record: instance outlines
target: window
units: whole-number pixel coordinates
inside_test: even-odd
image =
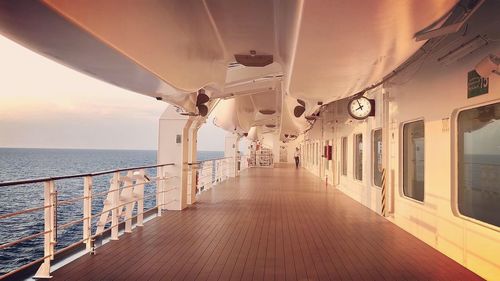
[[[329,164],[330,161],[328,159],[328,150],[329,142],[327,141],[324,142],[323,151],[323,157],[325,158],[323,158],[325,162],[325,169],[328,170],[330,169]]]
[[[500,226],[500,136],[500,103],[488,105],[466,110],[459,113],[457,122],[458,126],[458,193],[457,195],[459,212],[464,215],[496,226]]]
[[[312,150],[311,143],[309,143],[308,146],[308,161],[310,166],[312,163]]]
[[[354,178],[358,180],[362,180],[363,166],[362,160],[363,158],[363,141],[362,134],[358,134],[354,135]]]
[[[316,145],[314,142],[312,145],[312,157],[313,157],[312,161],[313,163],[311,164],[316,165]]]
[[[318,159],[319,151],[318,147],[319,147],[318,143],[315,143],[315,165],[318,165]]]
[[[341,142],[341,153],[342,165],[341,169],[342,171],[342,175],[347,175],[347,137],[342,137]]]
[[[313,163],[313,150],[312,143],[309,143],[309,162],[311,166]]]
[[[306,142],[304,145],[304,150],[305,148],[304,152],[305,156],[304,154],[304,163],[307,163],[309,159],[308,158],[309,153],[308,152],[308,145]]]
[[[404,195],[419,201],[424,201],[424,174],[425,152],[425,143],[424,120],[408,123],[403,126],[403,191]]]
[[[306,143],[305,146],[305,151],[304,162],[307,163],[308,163],[309,159],[308,156],[309,158],[309,153],[308,149],[309,149],[308,143]]]
[[[375,186],[381,187],[382,179],[382,170],[383,166],[382,159],[382,129],[378,129],[373,131],[372,141],[373,139],[372,147],[373,151],[372,156],[373,182]]]

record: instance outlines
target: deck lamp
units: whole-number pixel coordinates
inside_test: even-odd
[[[196,102],[196,106],[198,110],[199,116],[200,114],[203,118],[204,117],[208,114],[208,109],[207,105],[205,105],[210,99],[210,97],[206,94],[204,89],[199,89],[198,92]]]
[[[298,105],[294,109],[294,115],[297,119],[298,118],[304,113],[306,108],[305,107],[305,102],[303,100],[299,99],[297,99]]]

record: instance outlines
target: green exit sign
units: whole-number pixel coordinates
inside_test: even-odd
[[[468,89],[467,93],[468,98],[470,98],[485,94],[487,94],[489,89],[489,80],[490,79],[481,77],[475,70],[471,70],[473,71],[468,72],[468,78],[467,83]]]

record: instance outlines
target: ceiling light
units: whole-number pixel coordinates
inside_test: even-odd
[[[250,54],[249,55],[245,54],[236,54],[234,55],[237,62],[241,64],[242,65],[250,67],[263,67],[273,63],[273,55],[257,54],[255,50],[250,50]]]
[[[269,109],[262,109],[258,111],[261,112],[259,113],[266,115],[271,115],[277,112],[275,111],[277,110]]]

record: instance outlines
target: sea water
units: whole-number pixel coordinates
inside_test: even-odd
[[[131,167],[152,165],[156,165],[156,151],[140,150],[98,150],[76,149],[38,149],[0,148],[0,182],[7,181],[88,173]],[[0,187],[0,215],[31,208],[43,206],[43,183],[4,187]],[[6,243],[44,231],[43,210],[38,211],[0,220],[0,244]],[[0,275],[1,275],[43,256],[43,235],[34,239],[20,243],[14,246],[0,250]],[[83,178],[56,181],[58,201],[83,196]],[[61,249],[82,239],[82,223],[78,223],[72,226],[59,230],[57,234],[57,244],[56,249]],[[58,226],[82,218],[82,200],[71,204],[58,206]],[[108,191],[111,175],[93,177],[93,193]],[[223,152],[217,151],[198,151],[198,161],[223,157]],[[92,214],[101,212],[105,195],[93,199],[92,206]],[[146,184],[145,189],[145,197],[155,193],[155,184]],[[155,206],[156,202],[154,197],[145,201],[145,210]],[[147,174],[156,176],[156,169],[148,169]],[[97,217],[93,221],[94,231],[96,223]]]

